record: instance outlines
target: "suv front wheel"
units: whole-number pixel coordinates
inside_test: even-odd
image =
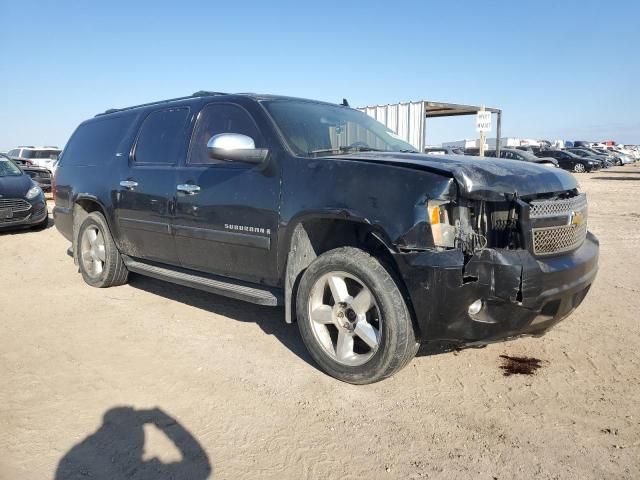
[[[297,295],[297,317],[302,338],[312,357],[325,372],[338,379],[352,384],[366,384],[376,382],[394,374],[406,365],[415,355],[419,346],[416,342],[410,314],[402,294],[392,276],[377,259],[357,248],[345,247],[327,252],[318,257],[308,268],[301,279]]]
[[[81,273],[85,282],[94,287],[103,288],[125,284],[128,278],[128,272],[110,232],[106,221],[103,215],[97,212],[93,212],[88,215],[79,228],[77,243],[78,252],[77,257]]]

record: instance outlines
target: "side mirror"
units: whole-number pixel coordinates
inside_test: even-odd
[[[261,164],[266,160],[269,152],[268,149],[256,149],[254,141],[251,137],[245,135],[233,133],[224,133],[212,136],[207,144],[208,153],[210,158],[218,160],[229,161],[235,161],[256,164]]]

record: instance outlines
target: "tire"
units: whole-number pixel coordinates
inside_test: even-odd
[[[99,288],[104,288],[121,285],[127,282],[129,273],[115,244],[104,216],[98,212],[91,212],[80,226],[77,239],[78,257],[78,262],[83,279],[88,285]],[[90,240],[95,237],[94,242]]]
[[[351,384],[367,384],[377,382],[394,374],[408,364],[417,352],[419,345],[416,341],[411,316],[401,292],[389,271],[376,258],[357,248],[343,247],[322,254],[307,269],[302,276],[296,297],[298,325],[303,340],[310,354],[324,372],[338,379]]]
[[[583,163],[579,162],[575,164],[573,168],[574,172],[579,173],[583,173],[587,171],[586,167]]]

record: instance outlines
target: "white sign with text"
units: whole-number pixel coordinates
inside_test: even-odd
[[[476,130],[479,132],[487,132],[491,131],[491,111],[477,111],[476,126]]]

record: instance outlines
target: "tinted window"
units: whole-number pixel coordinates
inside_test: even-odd
[[[114,157],[134,117],[129,115],[117,117],[105,118],[88,122],[79,126],[72,136],[65,148],[60,160],[60,165],[94,165],[103,163]]]
[[[173,164],[177,163],[184,149],[184,138],[189,112],[189,108],[180,108],[153,112],[143,122],[138,139],[135,152],[135,159],[137,163]]]
[[[243,109],[237,105],[227,104],[214,104],[216,103],[205,106],[199,115],[192,141],[189,163],[201,164],[212,163],[218,163],[221,161],[212,159],[208,156],[207,145],[210,138],[215,135],[223,133],[233,133],[242,134],[251,137],[254,141],[256,148],[264,148],[264,141],[251,116]]]
[[[19,149],[15,149],[8,152],[7,155],[11,157],[18,157],[19,155],[20,150]]]
[[[59,150],[32,150],[27,152],[29,152],[29,156],[24,158],[43,159],[57,159],[60,152]]]

